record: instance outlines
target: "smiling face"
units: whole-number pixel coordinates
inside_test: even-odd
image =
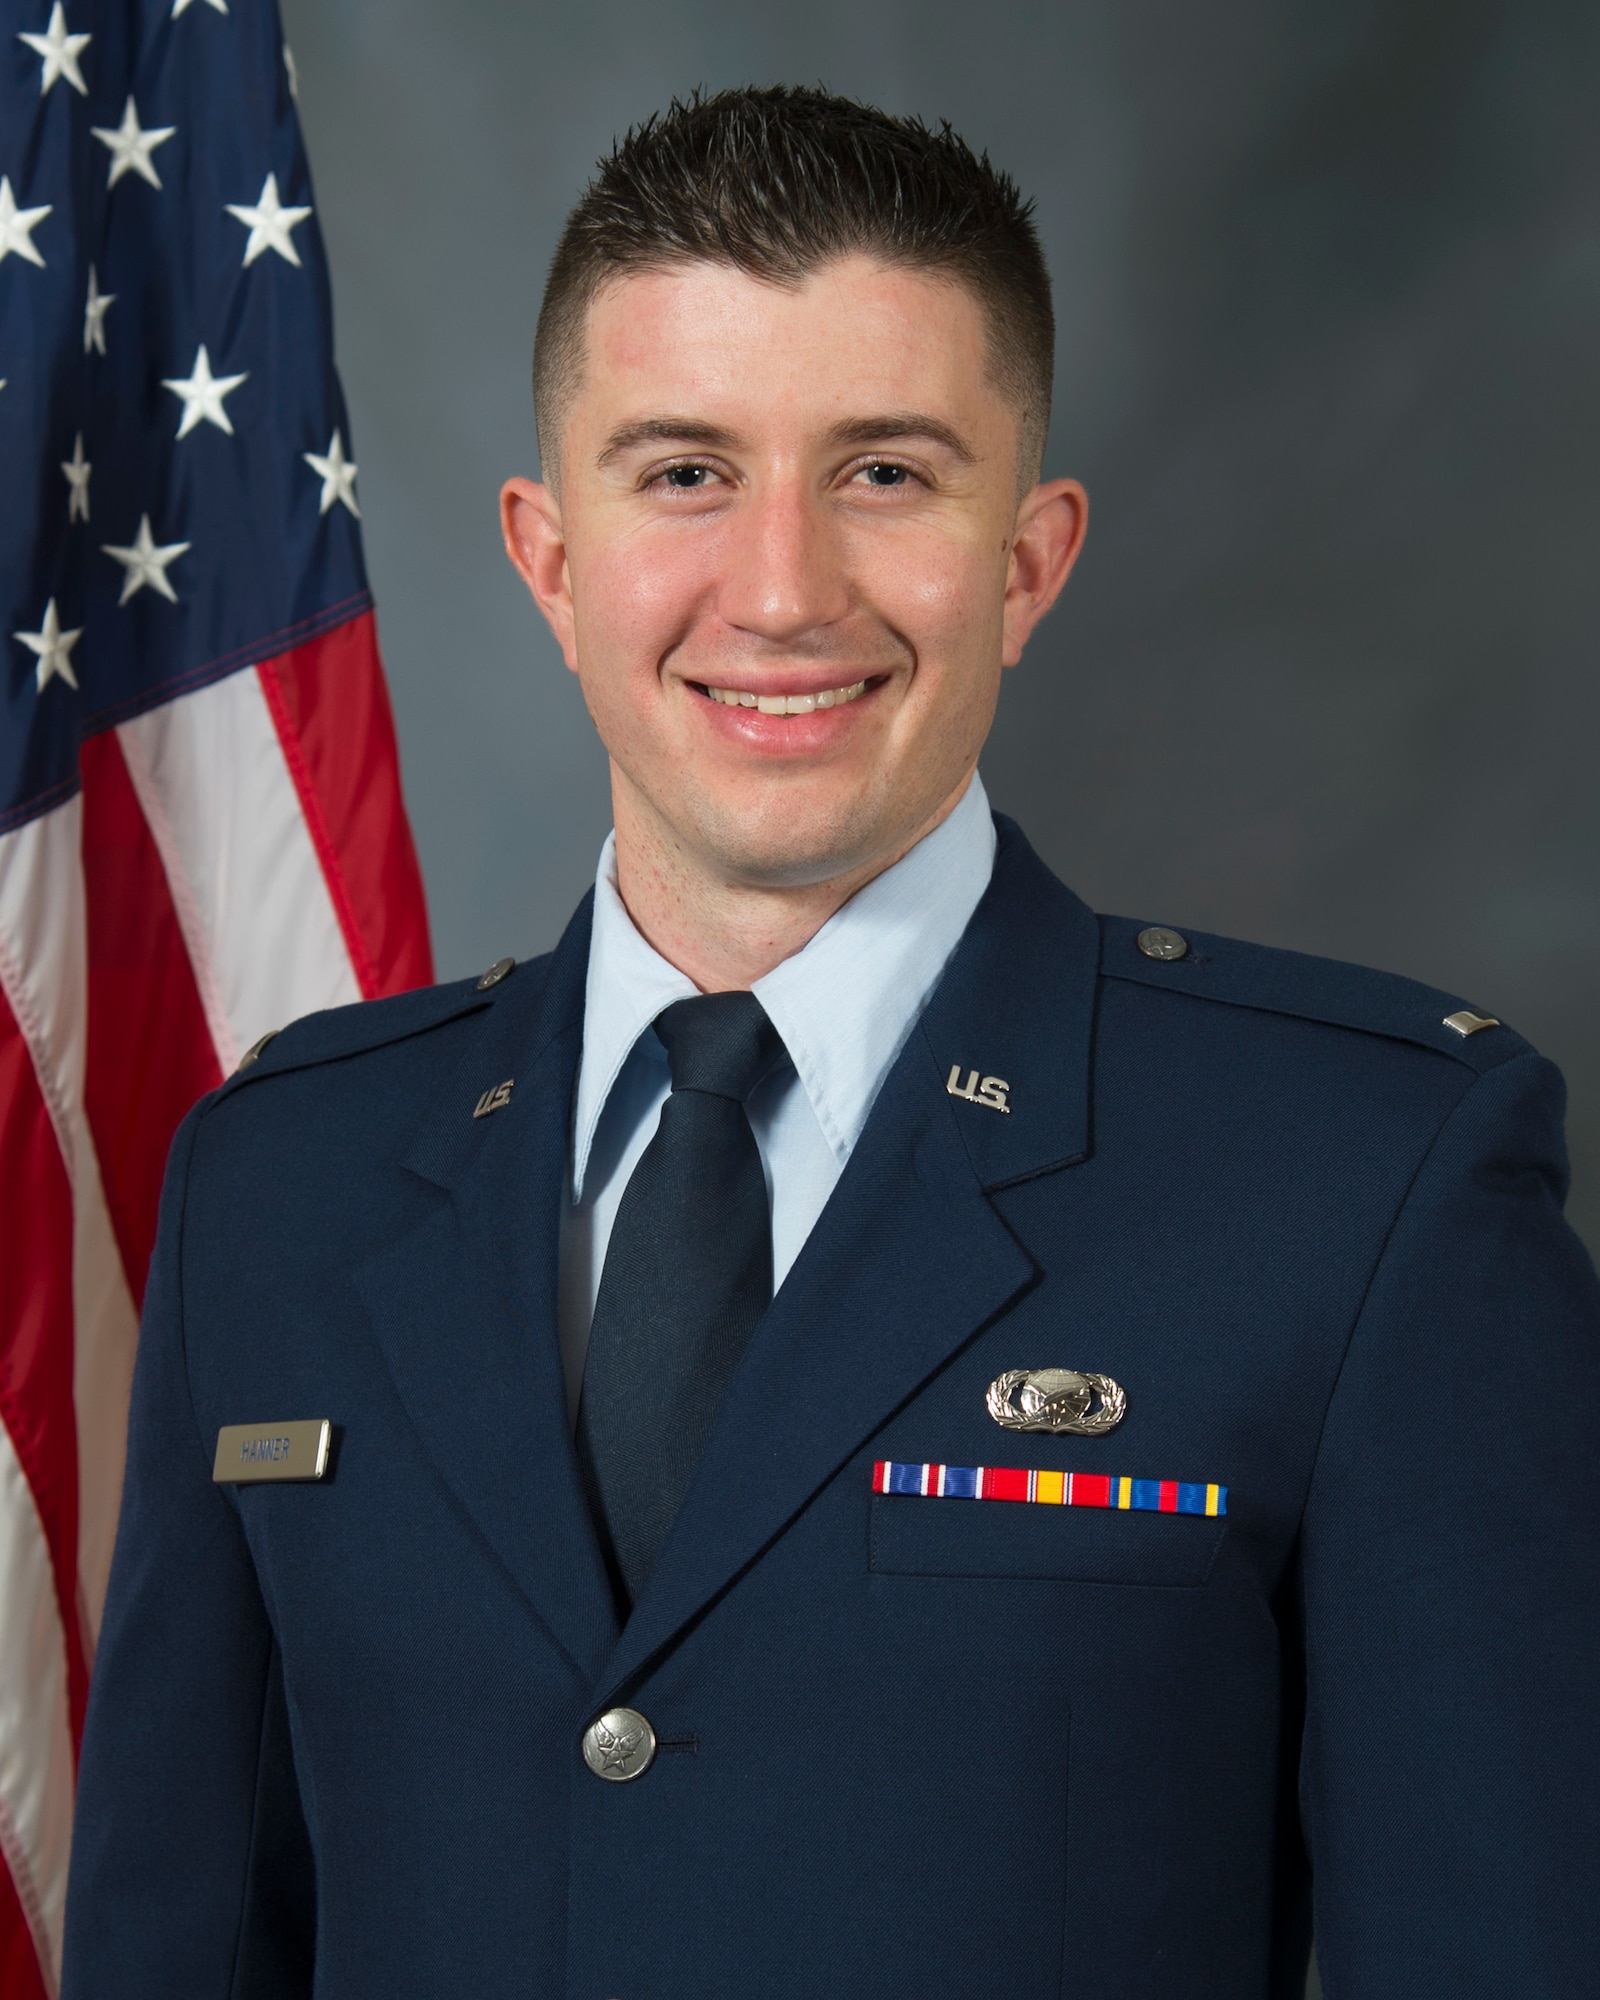
[[[1064,582],[1083,532],[1082,489],[1065,480],[1018,495],[1017,414],[991,379],[984,313],[964,287],[859,256],[830,264],[791,290],[712,263],[681,264],[613,279],[590,306],[583,371],[563,415],[560,492],[513,480],[503,498],[508,549],[556,633],[612,761],[620,869],[666,867],[731,887],[772,888],[868,879],[903,853],[960,799],[991,723],[1001,677]]]

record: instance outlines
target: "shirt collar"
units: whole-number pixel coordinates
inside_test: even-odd
[[[616,879],[615,831],[604,842],[597,870],[585,998],[584,1031],[573,1126],[573,1199],[581,1199],[588,1161],[599,1120],[620,1073],[639,1038],[667,1006],[697,993],[698,988],[650,945],[635,926],[621,898]]]
[[[986,794],[977,774],[947,819],[896,863],[859,890],[799,951],[752,988],[779,1032],[824,1135],[841,1168],[854,1147],[881,1087],[987,887],[997,843]],[[614,832],[602,848],[597,874],[586,991],[584,1037],[573,1126],[573,1196],[580,1200],[595,1131],[618,1076],[642,1034],[665,1008],[699,989],[655,950],[635,927],[617,889]]]

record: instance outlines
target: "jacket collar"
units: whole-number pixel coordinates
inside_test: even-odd
[[[400,1398],[435,1468],[585,1681],[592,1677],[615,1635],[615,1615],[594,1529],[578,1483],[556,1335],[560,1218],[565,1195],[570,1104],[580,1046],[590,904],[586,897],[540,980],[535,966],[514,974],[433,1088],[403,1165],[445,1195],[410,1231],[358,1270],[356,1280]],[[482,1094],[510,1082],[504,1108],[474,1118]]]
[[[999,841],[991,888],[980,904],[944,979],[923,1015],[921,1030],[946,1092],[993,1079],[1008,1108],[1002,1115],[983,1102],[954,1099],[962,1143],[980,1185],[987,1193],[1083,1161],[1091,1150],[1090,1074],[1100,946],[1098,918],[1038,858],[1014,821],[995,815]]]

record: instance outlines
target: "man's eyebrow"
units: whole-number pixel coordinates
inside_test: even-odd
[[[955,428],[925,412],[899,411],[842,420],[830,428],[825,437],[829,445],[859,447],[922,439],[944,448],[964,464],[974,464],[978,455]],[[629,422],[611,433],[596,462],[602,468],[629,451],[644,445],[668,445],[709,450],[736,450],[743,441],[732,431],[703,419],[671,415]]]
[[[948,424],[926,413],[911,411],[901,411],[848,419],[833,426],[828,433],[828,441],[835,445],[864,446],[895,441],[921,439],[940,445],[965,464],[974,464],[978,456],[961,434]]]
[[[621,426],[609,436],[596,462],[603,468],[625,452],[644,444],[665,444],[720,450],[735,448],[740,442],[735,433],[704,420],[669,415],[641,420]]]

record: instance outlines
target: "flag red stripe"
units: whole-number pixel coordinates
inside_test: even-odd
[[[88,933],[88,992],[85,1103],[109,1210],[131,1293],[140,1305],[154,1239],[164,1162],[175,1128],[193,1101],[223,1080],[160,856],[135,794],[116,732],[106,732],[82,744],[83,848]]]
[[[0,996],[0,1184],[26,1212],[26,1226],[10,1232],[0,1264],[0,1414],[30,1488],[48,1546],[67,1651],[69,1702],[75,1741],[80,1731],[88,1683],[77,1603],[78,1475],[73,1379],[73,1200],[70,1182],[28,1048],[8,1002]]]
[[[40,1972],[32,1937],[11,1878],[4,1865],[0,1861],[0,1993],[7,2000],[48,2000],[47,1990]]]
[[[258,672],[364,997],[395,992],[432,982],[433,970],[422,881],[401,793],[398,747],[378,650],[374,615],[368,612],[260,666]]]

